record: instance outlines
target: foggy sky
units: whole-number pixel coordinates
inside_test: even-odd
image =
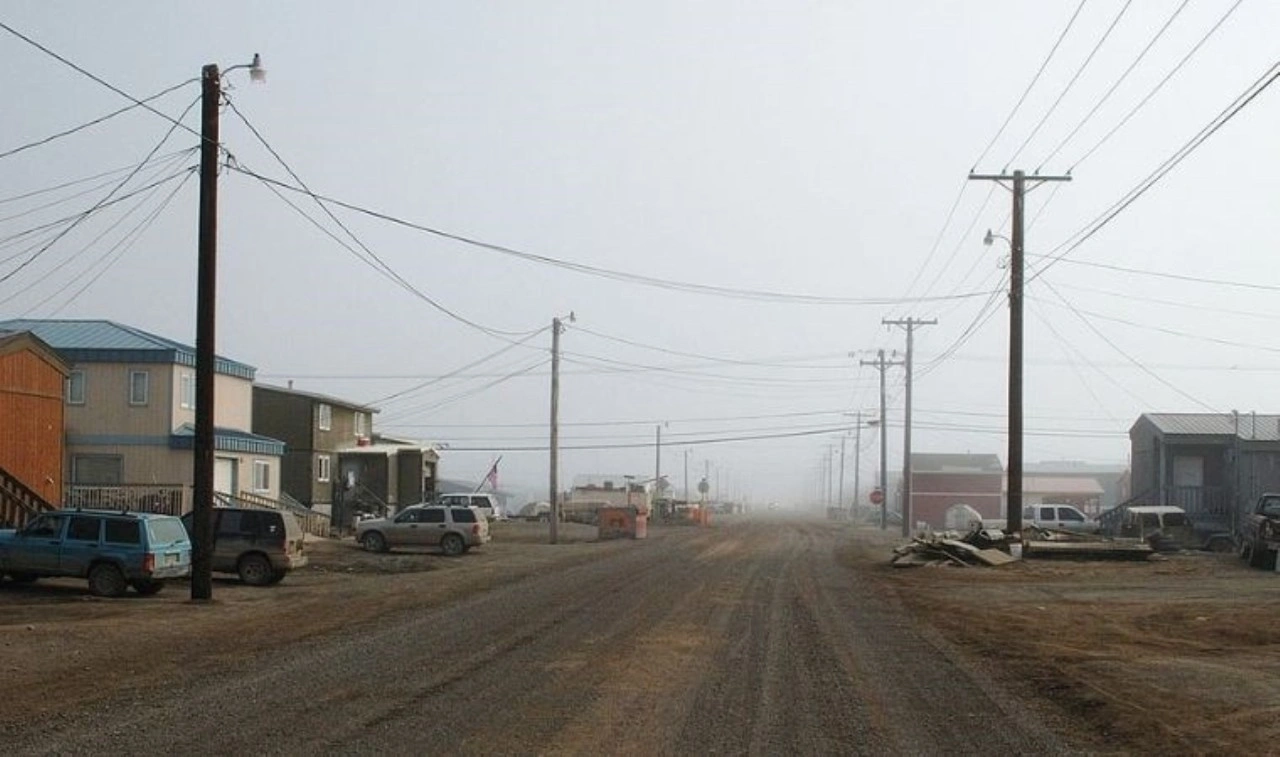
[[[843,412],[877,415],[877,373],[857,363],[905,343],[881,318],[938,318],[917,332],[915,451],[1004,453],[1007,308],[974,325],[991,291],[1000,287],[1005,243],[981,244],[987,227],[1007,236],[1008,193],[965,178],[970,169],[1073,172],[1074,182],[1029,196],[1028,270],[1136,186],[1276,61],[1280,4],[1245,1],[1155,97],[1085,161],[1079,161],[1233,5],[1226,1],[1191,2],[1129,76],[1051,161],[1044,160],[1087,114],[1181,3],[1135,2],[1015,162],[1009,163],[1120,11],[1121,0],[1088,1],[1038,82],[982,164],[975,165],[1077,7],[1077,2],[508,2],[77,3],[9,1],[0,19],[138,98],[261,52],[269,80],[251,85],[244,70],[228,74],[232,102],[314,191],[419,224],[553,258],[670,281],[852,299],[975,294],[965,299],[869,305],[816,305],[715,296],[595,277],[499,254],[333,208],[364,245],[406,280],[447,309],[488,329],[524,334],[576,313],[563,339],[562,442],[567,448],[634,443],[637,449],[565,449],[560,480],[591,473],[653,474],[655,424],[670,442],[808,432],[849,423]],[[1027,288],[1026,460],[1127,461],[1129,427],[1143,411],[1277,411],[1272,386],[1280,365],[1273,333],[1278,174],[1272,165],[1280,92],[1266,91],[1141,198]],[[230,170],[221,179],[218,352],[259,367],[260,379],[368,403],[499,352],[510,343],[448,317],[358,260],[253,178]],[[126,208],[100,213],[0,286],[3,317],[107,318],[193,343],[197,183],[190,179],[138,241],[81,293],[113,241],[161,200],[159,194],[97,244],[93,242]],[[546,451],[499,451],[547,444],[549,332],[460,374],[383,404],[375,429],[444,444],[442,476],[477,481],[500,453],[502,484],[546,493]],[[106,114],[128,101],[8,34],[0,33],[1,152]],[[793,501],[816,496],[821,460],[836,433],[727,443],[664,444],[662,466],[681,489],[686,448],[693,478],[710,463],[726,495]],[[142,109],[0,161],[0,198],[139,162],[170,125]],[[238,166],[294,183],[230,110],[222,115],[222,140]],[[0,237],[88,208],[106,188],[42,212],[14,216],[32,203],[0,203]],[[890,372],[890,468],[901,466],[902,371]],[[175,117],[199,95],[194,82],[155,103]],[[878,435],[863,433],[863,489],[872,479]],[[1252,285],[1195,282],[1082,265],[1089,263]],[[322,225],[342,235],[311,201],[285,194]],[[178,130],[161,153],[196,146],[194,135]],[[198,129],[198,106],[183,122]]]

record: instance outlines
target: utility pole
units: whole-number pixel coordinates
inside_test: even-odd
[[[689,458],[690,450],[684,449],[684,501],[687,506],[690,501],[689,476]]]
[[[559,499],[558,468],[558,454],[559,426],[558,422],[559,396],[560,336],[562,330],[561,319],[557,317],[552,321],[551,376],[549,464],[549,490],[551,507],[550,530],[550,544],[556,544],[558,539],[558,527],[561,515],[561,507]]]
[[[850,504],[850,520],[852,518],[855,507],[859,500],[860,484],[860,456],[862,417],[862,413],[860,409],[857,413],[857,424],[855,434],[855,454],[854,477],[854,493],[853,498]]]
[[[882,497],[880,504],[881,515],[880,524],[881,530],[887,530],[887,510],[888,506],[887,485],[887,434],[886,401],[886,372],[889,367],[905,364],[901,361],[886,360],[885,351],[881,348],[877,353],[877,359],[873,361],[862,360],[860,365],[876,367],[880,375],[880,462],[879,485]]]
[[[656,431],[655,460],[655,466],[654,487],[660,495],[662,490],[661,469],[661,424],[656,424]]]
[[[217,216],[217,193],[219,142],[220,71],[215,63],[202,68],[202,87],[198,243],[195,429],[193,443],[193,547],[190,596],[192,600],[210,600],[212,596],[212,523],[215,439],[214,431],[216,302]]]
[[[841,438],[839,474],[838,482],[838,491],[836,504],[836,508],[843,509],[843,495],[845,472],[846,442],[847,438],[847,434],[842,434]]]
[[[911,455],[913,350],[914,330],[921,326],[936,325],[937,319],[918,319],[910,317],[896,320],[882,319],[883,324],[903,327],[907,333],[905,363],[904,459],[902,515],[903,537],[911,537],[912,496],[911,478],[912,474]]]
[[[1008,442],[1006,520],[1007,531],[1020,534],[1022,527],[1023,462],[1023,317],[1025,256],[1024,251],[1024,214],[1027,177],[1024,171],[1016,170],[1011,174],[986,175],[971,173],[968,179],[994,181],[1010,190],[1012,195],[1012,227],[1010,245],[1010,292],[1009,296],[1010,318],[1008,384]],[[1071,181],[1071,176],[1050,176],[1032,175],[1032,189],[1046,182]],[[987,241],[995,236],[988,230]]]

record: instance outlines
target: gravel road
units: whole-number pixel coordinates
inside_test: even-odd
[[[118,695],[83,709],[0,731],[0,754],[202,753],[333,754],[878,754],[1065,753],[1070,749],[1033,714],[1002,692],[985,673],[927,631],[916,628],[892,598],[836,559],[847,530],[825,522],[752,521],[720,524],[714,529],[670,529],[630,548],[603,553],[600,559],[510,583],[441,606],[388,614],[373,626],[359,626],[264,655],[249,654],[215,678],[190,676]]]

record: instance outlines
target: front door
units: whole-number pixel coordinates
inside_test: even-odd
[[[228,494],[233,496],[238,494],[238,460],[234,458],[219,457],[215,459],[214,482],[214,491]]]
[[[1201,488],[1204,483],[1204,461],[1202,456],[1175,456],[1173,462],[1173,486],[1179,487]]]
[[[23,567],[28,568],[34,572],[56,572],[59,566],[64,526],[68,518],[62,513],[45,513],[30,522],[15,538],[21,539],[21,549],[26,558]]]

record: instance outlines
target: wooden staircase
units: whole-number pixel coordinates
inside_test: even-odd
[[[0,528],[20,528],[29,520],[42,512],[57,509],[55,505],[48,502],[3,468],[0,468]]]

